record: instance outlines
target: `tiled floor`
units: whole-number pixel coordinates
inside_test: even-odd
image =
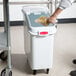
[[[72,60],[76,58],[76,24],[58,24],[57,33],[55,34],[54,49],[53,68],[51,69],[50,70],[49,74],[47,74],[46,75],[45,70],[38,71],[37,75],[35,76],[69,76],[69,72],[72,70],[76,69],[76,65],[72,63]],[[12,68],[13,72],[13,76],[33,76],[32,73],[32,72],[29,65],[28,66],[27,62],[24,49],[24,35],[23,26],[13,26],[15,27],[11,27],[11,43],[12,49],[11,47],[12,51],[12,66],[13,64]],[[0,72],[6,65],[7,64],[1,61],[0,62]],[[0,27],[0,31],[4,28]]]

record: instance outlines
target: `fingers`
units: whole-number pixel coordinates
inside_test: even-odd
[[[49,16],[47,20],[48,22],[49,23],[56,23],[57,22],[56,17],[52,16],[50,18]]]

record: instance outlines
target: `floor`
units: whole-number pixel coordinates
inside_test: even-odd
[[[72,63],[72,60],[76,58],[76,24],[70,23],[72,24],[58,24],[57,27],[57,31],[55,35],[54,44],[54,53],[53,64],[53,68],[51,69],[50,70],[49,74],[47,74],[46,75],[45,70],[39,70],[36,76],[70,76],[69,73],[71,70],[75,70],[76,69],[76,65]],[[26,57],[24,49],[24,38],[23,34],[24,36],[23,26],[12,26],[11,29],[11,41],[12,57],[12,64],[13,76],[33,76],[32,73],[32,72],[29,65],[27,63]],[[0,71],[6,66],[6,62],[4,62],[0,61]],[[3,27],[0,27],[0,31],[4,30],[3,29]]]

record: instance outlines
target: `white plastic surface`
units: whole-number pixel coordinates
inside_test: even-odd
[[[29,64],[32,70],[36,70],[43,69],[52,68],[53,62],[53,49],[54,39],[54,35],[45,36],[41,37],[43,36],[33,36],[28,32],[29,30],[27,26],[24,27],[27,27],[23,30],[25,30],[24,32],[25,34],[24,35],[24,39],[25,43],[24,41],[25,45],[25,50]]]
[[[32,47],[31,48],[32,54],[31,52],[32,56],[30,59],[32,58],[32,62],[29,61],[31,64],[32,69],[41,69],[52,68],[53,60],[53,46],[54,36],[52,35],[44,37],[32,37],[32,41],[31,45]]]
[[[23,9],[23,11],[27,13],[28,15],[32,13],[38,14],[36,13],[46,12],[44,13],[50,12],[48,8],[45,6],[24,6]]]
[[[56,33],[56,30],[58,30],[54,27],[56,26],[52,27],[48,27],[44,28],[37,27],[39,28],[32,28],[31,31],[29,29],[29,33],[32,35],[36,35],[41,36],[39,33],[42,32],[46,31],[47,33],[48,31],[48,35],[42,35],[42,36],[46,36]]]

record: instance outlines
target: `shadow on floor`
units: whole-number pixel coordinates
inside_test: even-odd
[[[29,74],[31,74],[31,70],[30,67],[27,62],[27,58],[25,54],[12,54],[12,62],[13,68],[22,72]]]
[[[27,60],[27,58],[25,54],[12,54],[12,62],[13,68],[20,71],[24,73],[31,74],[34,72],[32,71]],[[40,74],[44,74],[42,73],[46,74],[46,69],[42,70],[38,70],[37,73],[38,74],[39,73]]]
[[[76,65],[74,65],[73,60],[75,59],[76,61],[76,52],[75,54],[70,52],[65,52],[67,53],[63,53],[65,54],[61,57],[63,57],[62,60],[63,63],[68,66],[76,69]]]

